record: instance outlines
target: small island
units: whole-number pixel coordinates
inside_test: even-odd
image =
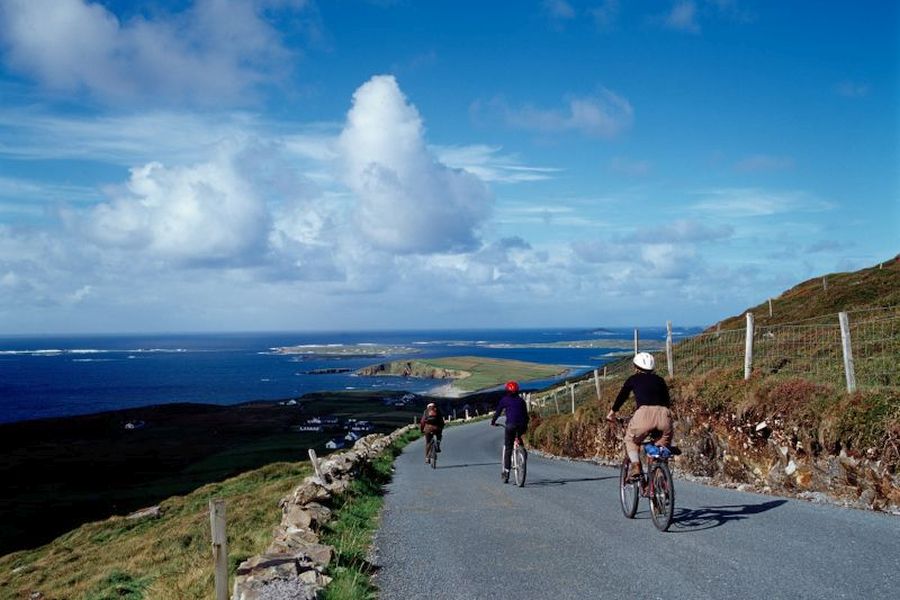
[[[511,379],[523,382],[560,377],[568,373],[569,369],[563,366],[484,357],[463,356],[429,359],[395,361],[373,365],[357,370],[356,374],[362,376],[390,376],[435,379],[436,380],[453,380],[451,385],[443,386],[431,392],[447,396],[454,396],[488,389],[498,386]]]
[[[284,355],[294,355],[305,358],[375,358],[400,355],[417,354],[420,350],[406,346],[359,343],[355,344],[300,345],[271,348],[272,353]]]

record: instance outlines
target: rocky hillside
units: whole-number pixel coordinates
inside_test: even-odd
[[[900,389],[893,374],[896,360],[887,360],[878,368],[893,371],[883,379],[888,384],[863,386],[851,395],[840,381],[803,376],[802,361],[841,352],[831,347],[803,353],[794,376],[759,368],[745,381],[742,365],[720,366],[713,360],[698,363],[688,372],[669,379],[677,420],[675,442],[685,452],[675,463],[682,474],[707,478],[718,483],[871,509],[900,512]],[[802,283],[775,299],[777,308],[768,318],[768,301],[749,309],[768,323],[794,323],[839,310],[871,311],[891,316],[881,321],[881,337],[865,350],[883,357],[900,358],[897,307],[900,303],[900,264],[897,259],[852,273],[831,274]],[[604,416],[622,383],[622,377],[602,381],[600,403],[594,394],[583,398],[574,415],[537,416],[531,432],[532,443],[550,453],[618,462],[622,455],[622,432],[605,423]],[[722,330],[743,327],[743,315],[721,321]]]

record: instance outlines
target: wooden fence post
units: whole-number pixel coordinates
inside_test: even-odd
[[[753,344],[754,326],[754,320],[752,312],[747,312],[746,315],[745,351],[744,372],[744,379],[749,380],[751,375],[752,365]]]
[[[720,322],[716,324],[716,336],[717,338],[720,337],[721,324]]]
[[[322,484],[326,483],[322,475],[317,455],[314,449],[309,449],[308,452],[309,458],[314,468],[317,477]]]
[[[558,398],[558,390],[554,390],[553,395],[556,410],[556,414],[560,413],[559,409]]]
[[[852,348],[848,315],[846,312],[840,312],[839,315],[844,365],[847,389],[848,393],[854,393],[857,388],[855,377],[855,372],[852,352]]]
[[[639,332],[637,328],[635,328],[634,331],[634,354],[636,355],[639,351]]]
[[[673,378],[674,374],[673,346],[672,331],[672,322],[667,320],[666,325],[667,329],[666,344],[666,355],[668,374],[669,378]]]
[[[573,415],[575,412],[575,385],[567,382],[567,384],[569,387],[571,399],[571,411]]]
[[[768,299],[768,303],[769,317],[771,318],[773,315],[773,308],[772,299],[770,298]]]
[[[599,377],[599,370],[595,368],[594,373],[594,380],[597,398],[598,403],[600,403],[602,399],[601,396],[601,391]]]
[[[823,276],[822,278],[823,290],[826,291],[827,291],[828,287],[827,277]]]
[[[212,546],[214,561],[215,583],[215,600],[228,600],[228,568],[225,501],[220,499],[210,499],[209,507],[212,536]]]

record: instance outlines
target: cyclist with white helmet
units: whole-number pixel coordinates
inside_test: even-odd
[[[627,453],[631,463],[630,472],[631,477],[640,475],[639,444],[651,431],[659,431],[661,435],[655,443],[659,447],[668,446],[671,441],[673,431],[670,394],[665,380],[653,372],[655,365],[655,358],[647,352],[639,352],[634,358],[635,373],[626,379],[609,412],[606,417],[608,421],[614,421],[616,412],[620,409],[629,396],[633,391],[637,408],[629,422],[624,439]]]

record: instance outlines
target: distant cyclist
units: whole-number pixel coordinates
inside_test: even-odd
[[[640,352],[633,357],[635,373],[626,380],[606,417],[607,421],[614,421],[615,415],[633,391],[635,397],[636,409],[628,425],[624,439],[627,453],[631,464],[629,475],[633,477],[640,475],[641,469],[638,444],[652,431],[658,430],[662,436],[655,442],[658,447],[668,446],[671,441],[673,431],[670,396],[668,387],[664,379],[653,372],[655,365],[655,359],[650,353]]]
[[[518,439],[520,444],[524,445],[521,439],[527,429],[529,418],[527,406],[524,400],[519,394],[519,384],[515,381],[510,381],[505,384],[506,394],[499,402],[491,421],[491,426],[497,426],[496,421],[504,410],[506,411],[506,418],[504,444],[505,448],[502,473],[504,481],[508,481],[511,461],[511,457],[514,440]]]
[[[442,413],[434,402],[428,404],[420,420],[420,430],[425,434],[425,462],[429,463],[430,448],[433,443],[436,443],[435,451],[440,453],[440,442],[442,438],[442,433],[445,423]]]

